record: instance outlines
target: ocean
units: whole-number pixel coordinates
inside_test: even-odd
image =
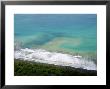
[[[15,53],[14,58],[17,59],[32,61],[44,63],[52,64],[56,65],[69,66],[77,68],[81,68],[89,70],[97,70],[97,15],[95,14],[15,14],[14,17],[14,48]]]

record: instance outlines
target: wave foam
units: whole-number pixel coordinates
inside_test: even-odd
[[[39,49],[32,49],[24,48],[26,49],[22,49],[15,51],[15,53],[14,58],[16,59],[20,59],[25,60],[38,62],[42,63],[46,63],[51,64],[65,66],[69,66],[77,68],[81,68],[89,70],[96,70],[96,64],[92,61],[86,60],[80,56],[74,56],[67,54],[60,53],[54,52],[50,52],[45,50]]]

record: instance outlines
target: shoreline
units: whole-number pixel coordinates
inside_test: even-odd
[[[86,59],[79,55],[74,56],[69,54],[60,53],[56,52],[51,52],[46,50],[40,49],[34,49],[24,48],[26,49],[22,49],[15,51],[14,58],[17,59],[22,59],[24,60],[37,62],[51,64],[65,66],[69,66],[77,68],[81,68],[89,70],[97,70],[97,64],[93,62],[95,61],[91,59],[91,60]]]
[[[88,70],[80,68],[76,68],[68,66],[63,66],[51,64],[41,63],[34,62],[30,61],[26,61],[17,59],[14,59],[14,75],[17,76],[97,76],[97,71],[95,70]]]

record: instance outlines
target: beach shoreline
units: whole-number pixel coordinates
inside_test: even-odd
[[[26,48],[24,49],[16,50],[14,56],[15,59],[19,59],[24,60],[37,62],[51,64],[63,66],[69,66],[77,68],[81,68],[89,70],[97,70],[97,65],[94,63],[95,62],[86,58],[81,57],[83,56],[77,55],[73,55],[75,56],[68,54],[55,52],[51,52],[43,49],[32,49]]]

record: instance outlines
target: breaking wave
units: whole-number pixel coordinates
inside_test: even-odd
[[[65,66],[69,66],[77,68],[81,68],[89,70],[97,70],[96,65],[93,61],[89,60],[87,60],[81,56],[77,55],[78,56],[74,56],[69,54],[60,53],[56,52],[51,52],[41,49],[32,49],[27,48],[23,49],[15,50],[14,58],[17,59],[31,61],[43,63],[58,65]]]

